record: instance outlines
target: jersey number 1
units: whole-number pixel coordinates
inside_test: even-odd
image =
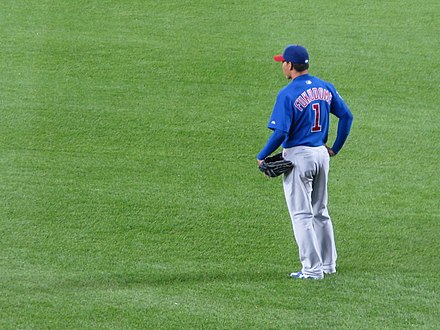
[[[315,114],[314,123],[311,130],[313,132],[317,132],[321,131],[320,118],[320,105],[319,103],[315,103],[313,104],[312,105],[312,110],[313,108]]]

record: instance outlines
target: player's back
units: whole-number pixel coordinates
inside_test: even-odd
[[[327,140],[329,125],[329,118],[332,98],[334,93],[332,85],[316,77],[306,74],[295,78],[292,82],[285,87],[280,93],[286,93],[285,98],[289,101],[292,114],[292,121],[288,137],[283,145],[285,148],[303,145],[308,146],[316,147],[324,145]]]

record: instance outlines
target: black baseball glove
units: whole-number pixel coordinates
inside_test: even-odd
[[[260,171],[262,172],[266,175],[270,177],[276,177],[284,173],[286,173],[290,171],[293,167],[293,165],[291,161],[285,160],[282,156],[282,152],[271,157],[267,157],[263,160],[259,166]]]

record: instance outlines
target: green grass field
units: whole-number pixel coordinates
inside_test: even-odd
[[[67,0],[53,1],[3,0],[0,4],[0,85],[0,329],[438,329],[440,323],[439,262],[440,239],[439,132],[440,45],[438,41],[440,5],[439,1],[323,1],[231,1]],[[338,274],[321,281],[293,281],[287,275],[300,268],[280,179],[265,179],[257,169],[255,157],[271,132],[265,128],[277,93],[286,83],[279,65],[271,59],[289,43],[300,43],[308,48],[311,58],[311,73],[334,83],[354,113],[355,121],[348,142],[331,164],[330,203],[339,253]],[[334,139],[336,126],[333,120],[330,140]]]

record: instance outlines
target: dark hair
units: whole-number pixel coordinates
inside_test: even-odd
[[[293,63],[292,61],[292,65],[295,70],[299,72],[301,72],[307,70],[309,67],[309,63],[299,64]]]

